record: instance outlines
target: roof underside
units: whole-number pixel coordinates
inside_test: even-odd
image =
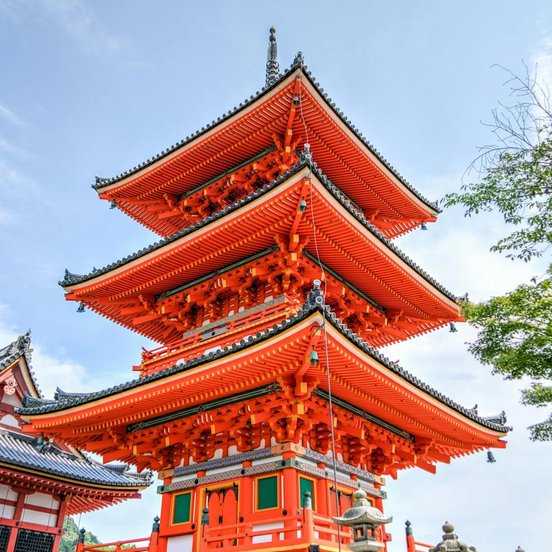
[[[179,196],[212,179],[264,150],[274,146],[275,137],[283,142],[290,128],[292,132],[292,144],[301,149],[307,138],[314,156],[327,175],[369,215],[374,215],[375,225],[380,218],[391,220],[393,225],[381,229],[389,238],[399,235],[417,226],[422,222],[434,221],[438,209],[415,190],[372,148],[326,96],[303,67],[293,67],[275,84],[186,140],[176,145],[131,171],[110,179],[99,179],[96,187],[103,198],[114,201],[121,210],[161,235],[171,235],[182,227],[181,222],[159,218],[147,208],[147,200],[163,198],[164,193]],[[294,97],[299,99],[298,108],[294,104]],[[142,205],[134,200],[146,201]]]
[[[440,325],[461,318],[454,296],[405,256],[367,221],[325,177],[308,165],[304,165],[239,202],[180,233],[87,276],[66,275],[64,285],[70,299],[82,301],[97,312],[157,341],[163,330],[143,323],[139,328],[132,325],[132,317],[122,315],[121,311],[140,296],[153,297],[274,246],[274,234],[288,235],[295,218],[305,176],[311,179],[313,192],[307,198],[313,205],[303,214],[296,233],[309,240],[305,249],[311,256],[318,252],[322,262],[390,311],[421,319],[440,320]]]
[[[292,374],[297,370],[296,358],[304,356],[314,329],[324,321],[317,306],[306,306],[300,314],[249,340],[149,376],[97,393],[22,410],[21,414],[29,419],[35,431],[55,432],[64,429],[77,441],[105,434],[105,428],[133,423],[188,406],[199,405],[216,395],[225,396],[266,384],[287,373]],[[430,438],[447,448],[453,457],[484,448],[504,446],[500,439],[508,429],[501,420],[481,418],[475,411],[466,409],[422,382],[376,351],[356,336],[327,311],[324,318],[331,323],[328,327],[328,356],[331,366],[332,394],[419,438]],[[319,367],[309,366],[307,375],[324,383],[325,364],[322,349],[319,354],[321,361]],[[224,372],[224,387],[216,384]]]

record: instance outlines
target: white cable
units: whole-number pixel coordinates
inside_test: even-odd
[[[314,241],[316,256],[322,275],[323,288],[322,292],[323,300],[322,310],[323,316],[323,327],[326,369],[329,404],[329,417],[331,433],[331,451],[335,496],[335,506],[336,516],[340,516],[339,505],[339,494],[337,482],[336,450],[335,441],[333,406],[333,402],[331,386],[330,369],[326,320],[326,274],[322,263],[320,257],[317,239],[317,231],[316,227],[313,203],[313,191],[311,184],[310,189],[310,199],[311,217],[313,228]],[[306,140],[308,144],[308,129],[303,114],[302,88],[300,89],[299,96],[299,102],[301,118],[304,127]],[[341,533],[340,526],[338,523],[337,528],[338,551],[341,552]],[[312,173],[312,169],[306,177],[310,179]]]

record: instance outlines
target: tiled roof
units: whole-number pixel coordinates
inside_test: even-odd
[[[396,254],[423,278],[454,302],[458,298],[440,284],[415,263],[377,229],[374,225],[369,222],[361,211],[355,207],[345,194],[322,173],[315,162],[311,160],[310,155],[302,155],[300,161],[274,180],[246,196],[188,227],[156,242],[103,268],[96,269],[85,275],[72,274],[66,269],[63,281],[58,282],[62,287],[81,283],[111,271],[175,241],[198,230],[236,210],[273,189],[304,168],[308,166],[324,186],[361,224]]]
[[[0,370],[12,364],[16,360],[22,356],[25,356],[30,363],[30,355],[31,351],[30,346],[31,339],[30,338],[30,331],[22,336],[19,336],[15,341],[0,349]]]
[[[72,480],[78,482],[117,487],[143,488],[151,483],[151,473],[147,472],[142,474],[130,473],[126,471],[127,467],[123,468],[119,465],[111,467],[97,463],[85,457],[79,457],[73,454],[61,451],[47,442],[43,444],[38,444],[36,438],[3,430],[0,430],[0,465],[31,469],[35,472],[39,471],[47,475],[53,475]]]
[[[87,403],[145,385],[188,370],[247,348],[280,333],[304,320],[317,310],[323,313],[326,320],[353,343],[392,372],[398,375],[403,379],[464,416],[482,426],[495,431],[504,432],[512,429],[504,425],[505,417],[496,417],[486,418],[479,416],[477,412],[472,409],[465,408],[436,390],[390,360],[363,340],[334,315],[328,307],[324,307],[315,301],[317,294],[313,291],[299,313],[255,335],[216,352],[212,352],[149,375],[101,391],[80,395],[71,396],[66,395],[57,401],[43,401],[41,405],[35,400],[32,405],[27,405],[19,411],[21,415],[38,415],[51,412],[56,412]]]
[[[96,177],[96,183],[91,186],[95,189],[99,189],[124,179],[144,169],[188,144],[254,103],[260,98],[276,87],[292,73],[299,68],[312,85],[323,98],[327,104],[355,135],[398,180],[419,199],[428,206],[438,212],[440,211],[436,204],[427,199],[408,182],[366,138],[360,131],[344,114],[322,88],[304,63],[301,52],[298,52],[291,66],[277,80],[266,86],[229,111],[194,133],[131,169],[110,178]]]
[[[15,341],[0,349],[0,371],[14,363],[18,358],[24,357],[27,365],[28,371],[36,391],[41,394],[31,366],[31,356],[32,352],[31,345],[31,333],[29,329],[24,335],[18,337]]]

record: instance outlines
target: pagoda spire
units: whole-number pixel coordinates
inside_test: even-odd
[[[279,65],[277,59],[277,54],[276,31],[273,25],[270,29],[269,45],[267,53],[266,76],[266,80],[265,82],[266,86],[270,86],[278,79],[279,75]]]

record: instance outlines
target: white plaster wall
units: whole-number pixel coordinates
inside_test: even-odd
[[[276,523],[272,523],[255,525],[252,532],[252,543],[254,544],[270,542],[272,541],[272,535],[268,534],[269,535],[263,535],[255,536],[255,532],[258,532],[266,530],[280,529],[284,528],[284,522],[278,522]]]
[[[222,458],[222,448],[221,450],[220,448],[215,450],[214,457],[215,459]]]
[[[9,519],[13,519],[15,508],[14,506],[2,505],[0,505],[0,518]]]
[[[5,392],[2,398],[2,402],[5,404],[8,404],[13,406],[20,407],[22,406],[21,400],[19,398],[16,393],[12,395],[9,395]]]
[[[10,414],[7,414],[0,419],[0,423],[13,427],[18,428],[20,427],[20,422],[14,416]]]
[[[28,504],[57,510],[59,505],[59,500],[53,498],[51,495],[37,492],[30,495],[26,495],[25,504]]]
[[[46,526],[51,527],[55,526],[57,520],[57,516],[55,513],[50,515],[46,513],[30,510],[24,509],[22,516],[22,521],[30,523],[38,524]]]
[[[197,476],[196,474],[192,474],[188,475],[175,477],[172,478],[171,483],[174,483],[184,481],[194,480],[198,477]]]
[[[17,500],[18,496],[18,494],[9,487],[6,485],[0,485],[0,497],[1,499],[10,500]]]
[[[192,552],[193,539],[193,535],[184,535],[182,536],[169,537],[167,540],[167,552]]]

